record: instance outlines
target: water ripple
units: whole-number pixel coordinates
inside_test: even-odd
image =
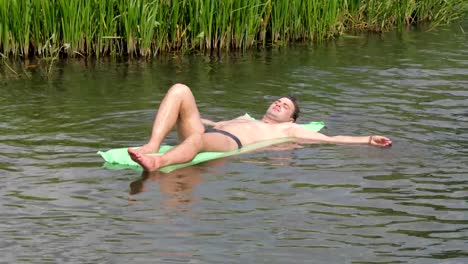
[[[161,59],[150,62],[68,62],[56,70],[62,72],[49,80],[37,79],[13,80],[0,88],[0,181],[0,212],[0,252],[4,262],[131,263],[257,263],[311,263],[465,263],[468,258],[466,247],[468,232],[467,206],[468,120],[467,43],[456,27],[449,30],[425,32],[403,32],[336,40],[335,44],[319,45],[313,48],[294,47],[216,59],[197,56]],[[176,171],[169,174],[105,169],[95,151],[143,144],[150,134],[155,109],[170,84],[176,82],[186,82],[192,86],[202,114],[216,121],[249,113],[260,117],[270,101],[280,95],[293,94],[299,98],[302,110],[300,121],[325,120],[328,126],[322,131],[328,135],[348,134],[383,134],[395,140],[392,148],[384,149],[362,146],[306,144],[292,148],[286,145],[274,152],[267,149]],[[166,143],[174,144],[177,135],[171,132]]]

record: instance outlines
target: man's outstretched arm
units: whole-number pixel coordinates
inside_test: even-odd
[[[315,132],[312,132],[303,128],[298,125],[296,125],[290,128],[290,136],[294,138],[323,143],[361,144],[368,144],[376,146],[387,147],[391,146],[392,142],[389,138],[382,136],[375,135],[365,136],[327,136],[323,134]]]

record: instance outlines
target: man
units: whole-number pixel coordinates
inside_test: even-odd
[[[287,137],[325,143],[358,143],[386,147],[392,144],[391,140],[382,136],[363,136],[359,137],[349,136],[334,136],[330,137],[323,134],[307,130],[295,123],[299,110],[293,97],[283,97],[272,103],[261,120],[257,121],[246,116],[242,116],[228,121],[217,122],[201,119],[193,94],[188,86],[181,84],[175,84],[168,91],[161,104],[153,125],[152,133],[149,142],[140,148],[136,149],[128,149],[129,156],[147,171],[153,171],[161,167],[190,161],[198,153],[204,151],[231,151],[256,142]],[[175,125],[177,125],[178,136],[181,143],[163,155],[159,156],[149,156],[145,154],[157,152],[164,138]],[[205,131],[204,124],[214,127]]]

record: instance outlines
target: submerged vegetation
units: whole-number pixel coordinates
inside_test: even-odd
[[[141,56],[145,57],[176,50],[186,51],[197,50],[204,51],[242,49],[254,47],[282,45],[296,41],[322,41],[345,32],[360,30],[381,31],[425,21],[429,21],[435,24],[451,22],[464,16],[468,9],[468,1],[464,0],[88,0],[0,0],[0,56],[5,57],[45,57],[56,58],[59,54],[65,56]]]

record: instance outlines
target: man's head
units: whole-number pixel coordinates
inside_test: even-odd
[[[292,96],[287,96],[276,99],[271,105],[264,116],[271,120],[278,123],[287,122],[295,122],[299,115],[300,111],[296,98]]]

